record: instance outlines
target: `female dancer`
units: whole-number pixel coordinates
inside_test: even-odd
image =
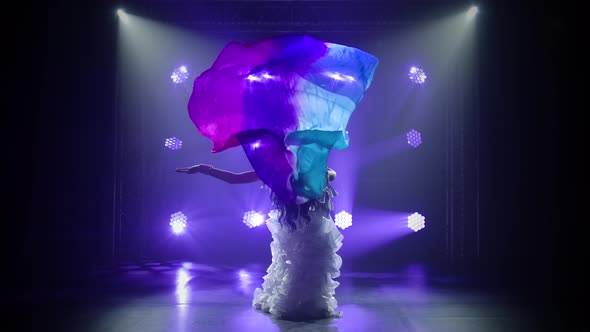
[[[327,168],[326,173],[327,180],[323,196],[319,199],[311,199],[302,204],[284,203],[273,192],[271,196],[273,209],[265,222],[272,235],[273,240],[271,244],[272,262],[268,268],[262,287],[255,290],[253,302],[254,308],[270,314],[280,319],[303,320],[327,318],[340,316],[336,309],[335,289],[340,283],[332,279],[339,277],[342,261],[337,252],[342,244],[343,235],[337,229],[330,214],[333,209],[332,199],[337,194],[330,184],[337,177],[334,170]],[[177,172],[192,174],[199,173],[209,175],[231,184],[248,183],[260,181],[255,171],[235,173],[215,168],[209,165],[199,164],[191,167],[177,168]]]

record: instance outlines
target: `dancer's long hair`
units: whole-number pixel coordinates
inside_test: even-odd
[[[311,221],[311,217],[308,212],[318,209],[324,208],[322,203],[315,199],[311,199],[302,204],[286,203],[281,200],[278,196],[271,191],[270,198],[274,209],[278,211],[279,214],[277,219],[281,226],[288,226],[291,231],[293,231]],[[326,185],[331,187],[329,183],[335,179],[328,171],[326,174]],[[327,171],[332,169],[327,167]],[[331,200],[331,197],[326,198]]]
[[[282,226],[286,226],[293,231],[302,226],[310,222],[311,218],[309,214],[310,209],[314,209],[319,208],[319,201],[312,199],[302,204],[287,204],[278,198],[278,196],[271,192],[271,199],[273,207],[278,211],[278,221]]]

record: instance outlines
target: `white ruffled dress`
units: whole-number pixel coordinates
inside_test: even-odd
[[[328,183],[323,199],[318,202],[320,208],[310,208],[309,214],[311,218],[309,222],[297,222],[298,226],[294,231],[285,225],[281,225],[278,220],[279,214],[276,210],[270,212],[266,224],[272,235],[273,240],[271,244],[272,262],[266,271],[261,288],[257,288],[254,293],[253,307],[264,312],[281,319],[300,320],[307,320],[339,317],[340,313],[336,311],[337,303],[335,296],[335,290],[340,283],[333,279],[339,277],[342,258],[336,253],[342,245],[343,236],[336,227],[330,215],[333,209],[332,198],[336,193]]]

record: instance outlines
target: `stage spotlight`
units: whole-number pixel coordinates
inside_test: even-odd
[[[416,232],[425,227],[425,217],[416,212],[409,216],[408,217],[408,227],[414,231],[415,232]]]
[[[177,212],[173,214],[172,213],[170,220],[170,225],[174,234],[179,235],[185,232],[186,227],[187,217],[181,212]]]
[[[166,138],[165,141],[165,147],[166,147],[172,150],[177,150],[181,148],[183,142],[177,138],[176,137],[172,137],[170,138]]]
[[[406,134],[407,142],[409,145],[415,148],[417,148],[422,143],[421,136],[420,132],[419,132],[414,129],[412,129]]]
[[[127,23],[129,18],[128,17],[127,13],[122,9],[118,9],[116,13],[117,13],[117,15],[122,22]]]
[[[189,72],[187,66],[183,65],[182,65],[173,71],[170,77],[174,84],[180,84],[184,82],[188,79],[189,75]]]
[[[471,6],[467,12],[467,18],[470,20],[474,18],[477,15],[478,11],[479,11],[477,6]]]
[[[342,211],[335,215],[335,222],[336,226],[342,229],[346,229],[352,225],[352,215],[350,214],[345,211]]]
[[[252,210],[245,213],[244,212],[243,220],[244,224],[245,224],[250,228],[251,228],[259,226],[264,223],[265,219],[263,215],[258,213],[257,212]]]
[[[425,73],[421,68],[414,66],[412,66],[409,71],[408,76],[411,81],[417,84],[421,84],[425,83],[427,77]]]

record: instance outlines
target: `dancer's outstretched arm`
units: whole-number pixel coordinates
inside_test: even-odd
[[[181,168],[177,168],[175,172],[190,174],[200,173],[214,177],[228,183],[233,184],[251,183],[253,182],[260,181],[255,171],[251,171],[239,173],[235,173],[228,171],[215,168],[213,166],[204,164],[199,164],[193,166]]]

